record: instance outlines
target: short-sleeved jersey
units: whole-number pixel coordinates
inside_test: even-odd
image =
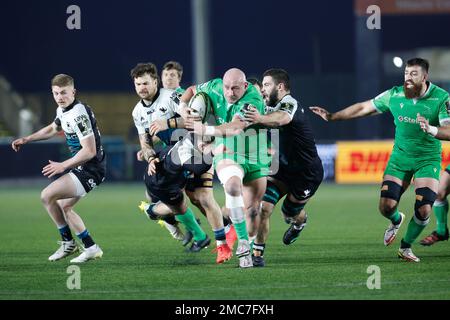
[[[104,157],[103,147],[102,147],[100,135],[95,117],[90,107],[77,100],[75,100],[72,104],[65,108],[57,107],[56,116],[54,123],[63,130],[66,138],[66,142],[72,156],[75,156],[82,148],[81,141],[89,137],[94,136],[96,145],[96,156],[86,163],[97,163],[102,161]]]
[[[279,146],[274,150],[279,152],[279,158],[280,164],[284,166],[309,167],[315,163],[318,159],[318,155],[312,129],[308,118],[302,106],[290,95],[286,95],[274,106],[266,106],[266,114],[278,111],[286,112],[291,119],[291,122],[278,128],[279,132]]]
[[[204,92],[208,94],[212,101],[213,105],[213,109],[216,125],[220,125],[226,123],[231,122],[234,116],[238,115],[243,119],[245,113],[244,106],[247,104],[253,105],[261,114],[264,114],[264,103],[260,94],[252,84],[248,83],[248,87],[244,95],[235,104],[229,104],[226,100],[223,91],[223,80],[218,78],[196,86],[197,92]],[[262,149],[266,143],[258,143],[259,135],[259,126],[251,126],[246,128],[242,134],[232,137],[216,137],[215,142],[216,145],[224,144],[227,149],[232,150],[238,155],[244,157],[254,163],[258,162],[258,154],[262,155],[267,152]],[[248,138],[251,134],[254,138]],[[250,132],[249,129],[255,129]]]
[[[450,124],[450,117],[448,108],[449,104],[449,95],[446,91],[427,81],[428,88],[424,96],[418,99],[406,99],[403,86],[397,86],[379,95],[371,101],[379,113],[389,112],[393,115],[395,127],[394,151],[397,149],[409,155],[416,157],[440,157],[441,151],[441,144],[439,140],[422,131],[416,120],[418,114],[429,120],[430,125],[437,126]]]
[[[134,123],[139,135],[149,133],[149,126],[153,121],[161,119],[168,119],[175,116],[178,105],[177,101],[179,98],[179,94],[172,90],[160,88],[152,101],[148,106],[142,99],[137,103],[133,110],[132,115]],[[167,145],[171,144],[171,134],[174,129],[168,129],[158,133],[157,136]]]

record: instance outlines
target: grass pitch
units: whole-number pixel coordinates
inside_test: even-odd
[[[308,224],[297,242],[289,246],[283,245],[281,239],[287,226],[281,217],[279,204],[272,217],[270,237],[266,247],[266,267],[242,270],[237,267],[237,257],[222,265],[215,265],[215,254],[211,253],[212,246],[197,254],[186,254],[180,243],[172,239],[166,230],[140,213],[137,206],[142,199],[144,187],[140,184],[123,184],[117,185],[105,183],[80,202],[76,210],[83,218],[94,239],[104,250],[104,258],[81,265],[81,290],[67,289],[69,259],[52,263],[46,260],[57,248],[58,233],[39,200],[40,188],[0,188],[0,299],[156,299],[160,300],[219,299],[277,299],[450,299],[450,247],[448,242],[439,243],[432,247],[413,246],[414,253],[422,259],[421,263],[405,263],[395,257],[399,242],[406,230],[406,224],[403,225],[394,244],[388,248],[383,245],[383,234],[388,222],[377,212],[379,186],[348,186],[324,184],[307,206]],[[367,270],[373,264],[381,269],[381,290],[369,290],[366,285],[369,275]],[[411,219],[415,197],[410,189],[403,197],[399,208]],[[204,217],[201,217],[203,227],[213,239],[213,234]],[[214,187],[219,204],[223,203],[222,189]],[[422,236],[432,231],[435,224],[434,216]]]

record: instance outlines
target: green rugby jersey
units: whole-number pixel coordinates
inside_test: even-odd
[[[232,121],[233,117],[237,114],[243,118],[245,111],[243,110],[244,104],[248,103],[256,107],[260,114],[264,114],[264,102],[258,91],[250,82],[246,91],[239,101],[233,104],[229,104],[226,100],[223,91],[223,79],[218,78],[196,86],[197,92],[206,92],[212,100],[215,119],[217,126]],[[267,135],[259,134],[259,126],[251,126],[244,129],[243,133],[234,137],[216,137],[216,146],[223,143],[227,148],[232,150],[239,155],[256,162],[261,162],[256,159],[257,154],[261,155],[267,152]],[[245,143],[245,150],[242,148]]]
[[[429,120],[430,125],[439,126],[450,124],[449,105],[449,94],[441,88],[427,81],[428,88],[424,96],[418,99],[406,99],[403,86],[397,86],[384,92],[371,100],[378,112],[382,113],[390,111],[393,116],[395,127],[394,150],[399,150],[415,157],[421,156],[430,157],[440,157],[441,153],[441,141],[422,131],[416,120],[418,112],[422,116]]]

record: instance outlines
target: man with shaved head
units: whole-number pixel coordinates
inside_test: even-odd
[[[239,266],[245,268],[253,266],[251,257],[249,236],[255,236],[257,229],[257,215],[266,186],[266,178],[270,161],[267,155],[267,136],[259,133],[259,128],[244,121],[245,112],[251,105],[261,113],[264,113],[264,103],[261,96],[256,88],[246,80],[245,74],[241,69],[233,68],[225,72],[223,79],[218,78],[196,86],[189,87],[181,98],[180,109],[180,114],[186,116],[186,127],[194,130],[196,134],[211,136],[215,136],[214,166],[225,191],[225,205],[235,228],[239,240],[236,254],[239,258]],[[213,114],[214,125],[205,125],[198,121],[194,121],[188,116],[189,110],[186,104],[197,92],[207,93],[213,104]],[[249,224],[247,232],[246,214]]]

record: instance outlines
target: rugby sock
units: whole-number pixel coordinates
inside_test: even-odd
[[[436,218],[437,224],[436,232],[441,236],[445,236],[447,228],[447,219],[449,206],[446,198],[444,201],[440,201],[436,200],[433,207]]]
[[[248,235],[243,207],[233,207],[235,208],[230,208],[230,218],[235,229],[237,236],[239,240],[245,240],[249,241],[249,237]]]
[[[392,223],[392,224],[397,225],[400,223],[401,219],[401,217],[397,208],[396,208],[394,213],[391,216],[387,217]]]
[[[61,235],[63,241],[69,241],[73,240],[73,235],[72,237],[71,231],[68,225],[64,225],[66,226],[60,227],[58,229]]]
[[[245,240],[249,241],[249,239],[246,224],[245,220],[242,220],[244,221],[238,223],[234,222],[233,223],[234,226],[239,240]]]
[[[226,227],[230,225],[231,223],[231,219],[228,217],[223,217],[223,223],[224,227]]]
[[[168,223],[172,225],[176,225],[177,223],[177,222],[174,216],[172,215],[165,215],[167,216],[163,216],[162,219],[163,220]]]
[[[408,244],[411,245],[417,238],[426,226],[426,223],[423,223],[419,224],[416,220],[414,216],[410,221],[408,225],[407,231],[403,239],[402,240],[402,244],[404,243],[403,242]]]
[[[194,240],[196,241],[200,241],[205,239],[206,238],[206,234],[202,229],[196,220],[194,215],[191,209],[187,207],[187,211],[183,214],[180,214],[176,215],[176,219],[185,225],[185,226],[187,230],[192,232]]]
[[[221,229],[213,229],[214,235],[216,240],[217,246],[224,244],[226,244],[226,240],[225,229],[223,228],[219,228]]]
[[[82,241],[85,248],[88,248],[94,245],[95,243],[91,237],[88,230],[86,228],[84,231],[78,234],[77,233],[78,238]]]

